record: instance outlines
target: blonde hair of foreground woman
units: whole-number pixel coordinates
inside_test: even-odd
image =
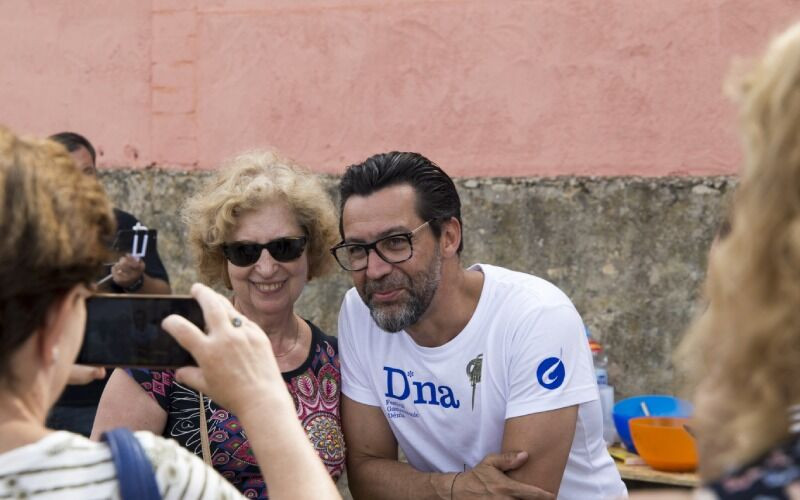
[[[694,382],[695,424],[700,456],[700,474],[706,480],[715,479],[731,467],[747,463],[789,437],[789,407],[800,402],[800,24],[796,24],[774,40],[761,60],[742,76],[732,80],[731,93],[739,105],[745,154],[744,166],[732,209],[732,231],[715,249],[710,258],[705,292],[709,303],[708,310],[694,321],[676,354],[676,362],[684,367],[690,380]]]

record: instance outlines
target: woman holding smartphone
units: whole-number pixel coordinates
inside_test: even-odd
[[[118,472],[112,459],[118,457],[105,442],[98,443],[69,432],[46,429],[45,416],[65,387],[83,338],[86,319],[85,299],[91,294],[90,286],[108,256],[107,242],[116,230],[110,203],[96,178],[84,175],[62,147],[50,141],[22,140],[0,126],[0,225],[4,234],[0,242],[0,456],[0,498],[120,498],[120,481],[131,473],[127,468]],[[192,354],[200,366],[178,369],[176,379],[204,391],[238,413],[247,431],[254,456],[272,466],[264,472],[275,498],[339,498],[334,485],[298,423],[270,345],[261,329],[236,311],[227,300],[201,284],[191,290],[203,309],[208,336],[181,317],[169,316],[162,325]],[[162,498],[241,498],[240,494],[214,470],[173,442],[147,432],[137,432],[132,440],[146,452],[139,456]],[[237,370],[220,370],[220,366],[235,365]]]
[[[210,285],[222,285],[231,291],[231,300],[235,309],[266,332],[301,424],[332,478],[337,480],[344,468],[344,444],[339,417],[340,381],[337,340],[325,334],[312,323],[299,317],[294,311],[294,305],[308,280],[322,275],[330,269],[333,259],[327,250],[337,239],[337,228],[335,211],[331,200],[315,176],[271,152],[251,152],[235,158],[216,172],[202,191],[188,201],[184,215],[201,280]],[[93,431],[93,437],[112,427],[123,425],[135,429],[143,429],[175,439],[192,452],[203,457],[249,498],[267,498],[267,487],[238,417],[224,405],[176,381],[173,371],[117,370],[112,376],[101,400]],[[227,364],[224,369],[235,371],[239,366]]]

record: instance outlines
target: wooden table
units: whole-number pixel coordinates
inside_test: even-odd
[[[642,459],[637,455],[624,449],[619,445],[609,446],[609,454],[613,457],[618,470],[623,480],[635,481],[654,484],[684,487],[690,488],[699,486],[700,482],[696,473],[692,472],[685,473],[657,471],[646,465]]]
[[[623,480],[630,480],[667,485],[686,487],[696,487],[700,485],[700,481],[698,475],[693,472],[682,473],[657,471],[646,465],[628,465],[616,460],[614,461]]]

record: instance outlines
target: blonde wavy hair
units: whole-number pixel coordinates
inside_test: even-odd
[[[690,386],[695,404],[695,423],[700,455],[700,472],[704,479],[715,479],[732,467],[747,463],[789,437],[789,407],[800,402],[800,24],[796,24],[773,41],[762,59],[744,74],[733,79],[729,90],[739,104],[745,153],[744,168],[731,210],[732,231],[711,252],[705,288],[709,308],[694,321],[676,354],[676,362],[694,383]]]
[[[242,154],[225,163],[211,178],[204,188],[188,201],[183,211],[183,218],[187,226],[189,242],[195,258],[199,275],[209,285],[224,284],[228,289],[232,288],[227,271],[227,262],[222,251],[222,245],[227,242],[237,227],[239,217],[243,214],[257,209],[267,203],[279,200],[286,202],[308,238],[306,250],[309,266],[308,280],[328,273],[334,261],[328,249],[336,243],[338,235],[337,215],[331,199],[316,176],[307,170],[271,151],[251,151]]]
[[[2,232],[0,239],[0,382],[15,382],[8,361],[20,346],[43,324],[48,308],[64,294],[78,284],[90,285],[102,269],[103,263],[111,256],[108,249],[116,227],[111,204],[97,179],[80,171],[64,147],[49,140],[22,139],[0,126],[0,225]]]

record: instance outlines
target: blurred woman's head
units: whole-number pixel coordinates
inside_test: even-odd
[[[0,279],[0,386],[13,388],[21,379],[20,370],[29,369],[33,360],[17,358],[23,351],[48,363],[62,359],[64,377],[58,383],[66,382],[66,371],[78,353],[85,320],[84,298],[92,281],[96,279],[108,254],[107,247],[115,228],[111,205],[97,179],[80,172],[63,146],[50,141],[23,139],[0,127]]]
[[[331,199],[316,176],[272,152],[255,151],[243,154],[223,165],[212,177],[203,190],[189,200],[184,211],[189,237],[201,279],[210,285],[223,284],[234,291],[238,301],[249,300],[258,309],[290,308],[299,296],[306,281],[330,271],[333,260],[327,249],[336,242],[337,228],[335,212]],[[245,244],[270,244],[266,248],[241,246]]]
[[[710,260],[706,288],[710,307],[691,327],[678,352],[676,360],[687,368],[691,379],[695,381],[696,424],[701,455],[701,472],[705,478],[717,477],[729,467],[751,460],[788,436],[789,417],[787,411],[790,405],[800,402],[800,284],[800,25],[795,25],[773,41],[764,57],[743,76],[736,78],[731,90],[740,107],[745,156],[745,163],[731,212],[731,233],[717,245]]]

